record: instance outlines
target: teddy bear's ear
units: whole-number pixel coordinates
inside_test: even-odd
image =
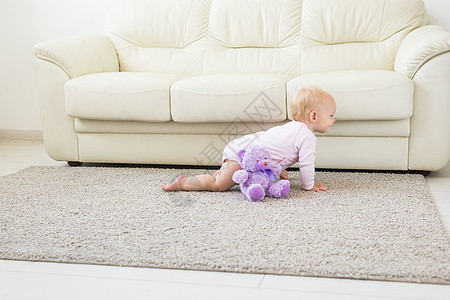
[[[240,149],[237,153],[238,162],[241,164],[245,153],[245,151],[243,148],[241,151]]]

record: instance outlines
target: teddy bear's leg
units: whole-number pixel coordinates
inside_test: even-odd
[[[252,184],[248,187],[246,195],[249,200],[254,201],[261,201],[265,196],[265,192],[263,188],[260,184]]]
[[[286,197],[290,190],[290,182],[287,180],[280,180],[277,182],[271,182],[267,190],[267,195],[272,197],[281,198],[282,198]]]

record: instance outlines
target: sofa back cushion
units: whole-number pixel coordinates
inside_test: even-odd
[[[304,74],[330,71],[374,69],[393,70],[395,56],[402,40],[408,33],[426,22],[423,0],[118,0],[118,5],[112,12],[106,24],[106,29],[118,52],[121,71],[139,71],[188,75],[235,73],[273,73],[289,75],[293,77]]]
[[[277,73],[295,76],[299,75],[300,51],[301,0],[212,0],[209,22],[207,48],[205,55],[204,74],[224,73]]]
[[[301,74],[356,69],[370,69],[393,70],[395,56],[402,40],[408,33],[416,28],[425,24],[425,10],[422,0],[303,0],[302,17],[302,53]]]
[[[118,0],[116,5],[109,14],[105,27],[117,50],[121,71],[138,71],[170,73],[189,75],[201,74],[210,7],[210,0]]]

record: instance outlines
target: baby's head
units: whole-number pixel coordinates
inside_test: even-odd
[[[316,87],[306,87],[299,90],[290,101],[290,110],[294,120],[305,123],[314,132],[319,132],[324,133],[328,131],[330,127],[334,124],[334,120],[333,116],[336,110],[336,104],[332,95]]]

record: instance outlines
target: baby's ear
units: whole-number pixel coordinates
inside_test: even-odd
[[[310,121],[312,122],[316,122],[317,120],[317,112],[315,111],[311,111],[309,117],[310,117]]]
[[[244,148],[243,150],[239,150],[237,153],[237,154],[238,161],[241,165],[245,152]]]

